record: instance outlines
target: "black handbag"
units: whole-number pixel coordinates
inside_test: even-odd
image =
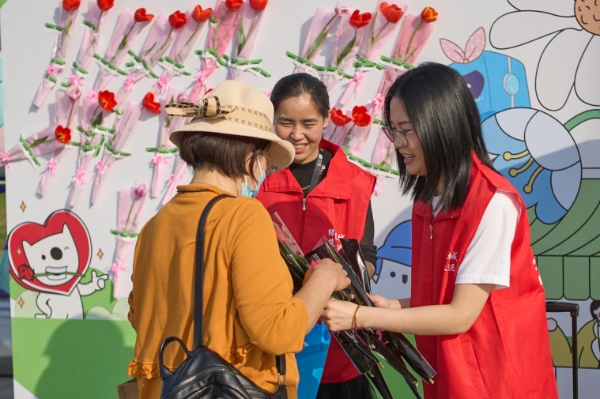
[[[216,202],[225,197],[230,197],[223,194],[212,199],[207,205],[203,212],[198,225],[195,256],[194,347],[193,351],[189,351],[181,339],[173,336],[166,338],[161,344],[158,355],[160,370],[160,375],[163,381],[161,393],[161,399],[192,399],[207,398],[240,399],[287,399],[285,377],[285,355],[276,356],[276,364],[278,372],[279,390],[274,394],[259,387],[219,355],[204,345],[203,336],[203,293],[204,253],[204,229],[209,212]],[[185,360],[172,372],[163,364],[163,353],[168,345],[175,341],[180,345],[187,355]]]

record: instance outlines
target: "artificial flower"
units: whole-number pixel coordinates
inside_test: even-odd
[[[403,12],[401,8],[394,4],[389,4],[386,2],[382,2],[379,7],[380,12],[384,16],[388,23],[394,24],[398,22],[403,15]]]
[[[106,11],[110,9],[114,6],[114,0],[97,0],[97,4],[99,9],[102,11]]]
[[[147,12],[145,8],[140,8],[135,11],[134,15],[134,19],[136,23],[140,23],[148,21],[154,18],[154,14],[147,14]]]
[[[371,13],[366,12],[361,14],[359,10],[355,10],[352,14],[349,21],[350,25],[356,29],[358,29],[362,27],[367,25],[370,21],[372,16]]]
[[[333,107],[330,112],[330,119],[333,124],[337,126],[343,126],[352,121],[352,118],[349,117],[345,115],[341,109],[337,109]]]
[[[420,16],[423,22],[428,23],[429,23],[433,22],[437,20],[438,13],[434,8],[430,7],[425,7],[422,11]]]
[[[32,268],[28,265],[27,264],[23,264],[18,267],[18,273],[19,279],[33,281],[34,277],[34,272]]]
[[[178,10],[168,16],[170,17],[168,19],[170,25],[172,29],[178,29],[185,25],[187,21],[186,15]]]
[[[160,103],[154,101],[154,95],[152,92],[148,92],[144,97],[142,103],[143,108],[152,113],[156,113],[156,114],[160,113]]]
[[[259,12],[264,10],[268,2],[268,0],[250,0],[249,2],[251,7],[254,11]]]
[[[367,111],[367,110],[366,106],[355,106],[352,111],[352,119],[355,125],[361,127],[367,126],[371,121],[371,118]]]
[[[80,98],[81,94],[81,90],[77,84],[72,84],[67,88],[66,92],[71,101],[76,101]]]
[[[412,55],[416,49],[412,49],[411,47],[417,32],[424,23],[431,23],[437,20],[438,12],[434,8],[430,7],[425,7],[420,14],[420,18],[419,22],[415,28],[409,40],[403,61],[406,62]],[[400,51],[396,58],[401,59]]]
[[[62,5],[63,9],[68,12],[74,11],[78,9],[80,5],[80,0],[63,0]]]
[[[69,128],[58,125],[55,130],[55,136],[56,140],[64,144],[65,144],[71,141],[71,132]]]
[[[337,16],[346,15],[348,15],[352,13],[352,7],[350,6],[339,6],[339,2],[338,2],[335,7],[334,11]]]
[[[225,5],[229,11],[236,11],[240,9],[243,3],[243,0],[226,0]]]
[[[144,184],[142,184],[134,188],[134,194],[136,198],[143,198],[146,194],[148,190],[147,191],[147,186]]]
[[[203,10],[201,6],[200,5],[196,5],[192,13],[192,19],[199,23],[205,22],[210,16],[212,12],[212,8],[207,8]]]
[[[105,91],[100,91],[98,94],[98,102],[100,107],[107,111],[112,112],[113,109],[117,104],[114,97],[114,93],[111,92],[107,90],[103,90]]]

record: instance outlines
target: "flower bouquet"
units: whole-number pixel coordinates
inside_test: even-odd
[[[416,397],[421,398],[417,388],[419,382],[410,372],[405,363],[409,364],[417,374],[427,382],[431,382],[436,373],[422,356],[402,334],[378,331],[370,329],[346,330],[332,335],[337,339],[359,371],[367,376],[384,399],[393,399],[380,370],[382,365],[375,353],[385,359],[407,382]],[[295,292],[301,287],[306,273],[312,263],[327,258],[341,264],[351,281],[351,285],[347,289],[334,293],[331,297],[339,300],[352,301],[362,306],[373,306],[368,294],[368,280],[365,263],[356,240],[340,239],[341,248],[339,252],[335,250],[332,244],[324,238],[324,244],[305,256],[280,217],[275,213],[272,217],[279,244],[280,252],[287,265],[293,280]]]
[[[240,19],[237,31],[233,58],[228,60],[229,65],[228,78],[235,80],[240,79],[244,71],[248,70],[266,77],[271,77],[268,73],[258,67],[262,60],[253,60],[249,58],[255,43],[256,38],[264,10],[269,0],[250,0],[244,4],[240,12]]]
[[[121,272],[129,270],[124,263],[133,248],[138,235],[139,225],[142,220],[141,215],[147,192],[146,186],[143,184],[138,186],[120,190],[119,197],[117,220],[117,229],[109,231],[116,237],[116,248],[113,262],[108,271],[113,283],[113,297],[118,300],[120,291]]]
[[[356,55],[358,61],[353,64],[356,70],[354,77],[348,83],[339,101],[340,105],[345,105],[352,95],[357,95],[359,91],[363,78],[363,71],[367,71],[375,69],[385,70],[385,66],[375,63],[375,59],[392,36],[394,29],[407,10],[407,5],[401,2],[397,2],[399,5],[379,0],[368,28],[368,34],[363,38],[361,46]]]
[[[402,25],[399,36],[393,49],[391,57],[381,57],[382,62],[387,66],[382,81],[378,90],[378,94],[382,96],[386,94],[394,80],[407,70],[412,68],[422,51],[434,30],[434,26],[433,22],[437,21],[438,13],[433,7],[425,7],[422,11],[420,15],[407,14]],[[372,158],[372,162],[377,165],[391,167],[396,167],[394,157],[389,155],[394,152],[393,145],[380,130],[375,146],[374,152]]]
[[[154,18],[154,14],[148,14],[145,8],[140,8],[133,12],[127,10],[123,10],[119,18],[110,42],[103,58],[95,52],[94,57],[99,61],[101,68],[97,76],[93,86],[93,91],[101,91],[106,87],[115,75],[127,76],[127,73],[119,68],[127,55],[133,40],[149,22]]]

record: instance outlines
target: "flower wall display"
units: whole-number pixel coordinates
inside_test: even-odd
[[[372,203],[378,259],[372,290],[387,296],[410,296],[410,199],[398,193],[396,150],[379,127],[387,123],[381,111],[389,85],[404,72],[423,61],[444,62],[464,77],[479,109],[487,148],[497,169],[517,188],[527,207],[533,246],[549,299],[577,301],[583,310],[600,297],[597,275],[600,188],[599,83],[591,66],[599,64],[598,28],[590,2],[504,0],[449,2],[418,0],[306,0],[299,2],[256,0],[126,0],[38,0],[32,13],[30,2],[10,1],[2,7],[2,49],[6,147],[0,154],[0,164],[6,171],[8,231],[19,237],[25,230],[17,226],[33,226],[35,240],[61,238],[81,255],[66,285],[55,292],[38,292],[16,282],[49,272],[28,272],[36,265],[15,264],[10,286],[14,349],[19,359],[14,363],[16,399],[61,397],[65,387],[42,379],[73,382],[73,397],[112,397],[115,384],[127,380],[121,365],[129,360],[113,355],[101,359],[94,352],[97,342],[79,342],[98,331],[98,341],[126,355],[134,343],[127,317],[134,244],[142,225],[177,193],[177,185],[189,183],[192,173],[167,137],[190,119],[169,117],[164,110],[170,103],[196,102],[224,79],[237,79],[253,84],[268,94],[279,77],[295,72],[308,72],[328,85],[331,109],[323,137],[341,146],[352,162],[378,176]],[[71,362],[79,366],[68,369],[52,354],[51,368],[38,359],[48,355],[52,337],[72,341]],[[589,367],[595,355],[589,350],[580,366],[580,392],[599,392],[597,368]],[[569,391],[568,356],[556,350],[556,376],[562,391]],[[51,313],[38,298],[69,293],[70,307]],[[557,318],[549,331],[569,348],[570,325]],[[87,359],[103,374],[102,384],[92,385]],[[399,388],[390,387],[393,397],[412,397],[402,380]],[[578,326],[592,323],[588,312],[580,312]],[[60,320],[60,315],[76,315],[83,320]],[[581,334],[587,349],[595,347]],[[31,322],[48,323],[39,328]],[[60,220],[68,221],[64,232]]]

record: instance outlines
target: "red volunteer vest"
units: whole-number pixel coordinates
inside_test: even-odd
[[[340,237],[355,238],[360,242],[363,236],[368,206],[375,182],[374,176],[348,161],[342,149],[322,138],[320,146],[333,154],[326,176],[305,198],[299,184],[288,168],[272,175],[262,184],[257,197],[271,214],[277,212],[288,228],[305,254],[312,251],[323,238],[336,240]],[[359,373],[336,340],[332,339],[322,377],[321,383],[338,383],[357,377]]]
[[[451,303],[457,272],[489,202],[496,191],[501,190],[516,194],[521,204],[520,215],[511,251],[510,288],[493,290],[481,313],[469,331],[462,334],[442,336],[416,336],[417,347],[438,374],[433,385],[424,384],[425,399],[558,399],[551,357],[545,307],[545,295],[530,243],[530,231],[525,206],[517,192],[507,180],[486,166],[474,155],[467,198],[461,209],[451,209],[447,214],[442,211],[433,219],[430,206],[420,201],[413,205],[413,234],[411,307]]]

